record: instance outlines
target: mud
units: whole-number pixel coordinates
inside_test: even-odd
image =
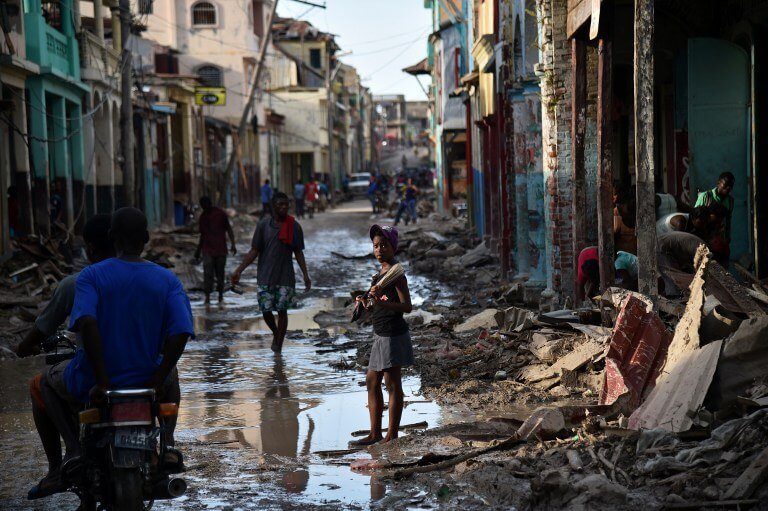
[[[183,398],[177,432],[177,444],[186,457],[189,492],[182,499],[155,503],[154,509],[256,509],[367,508],[392,492],[392,483],[350,470],[349,463],[357,454],[330,459],[315,452],[346,449],[352,431],[369,428],[363,372],[359,370],[338,371],[331,368],[341,360],[355,359],[355,347],[333,349],[339,346],[364,343],[368,334],[348,324],[350,291],[365,287],[376,268],[373,260],[344,260],[330,252],[361,253],[370,249],[367,233],[371,220],[366,210],[356,204],[341,210],[334,210],[302,222],[306,238],[306,256],[314,286],[307,294],[298,283],[300,307],[289,315],[289,335],[280,358],[270,351],[271,337],[259,313],[255,298],[255,266],[243,273],[244,295],[227,293],[223,304],[204,305],[200,292],[190,292],[198,337],[190,342],[179,366]],[[60,495],[32,503],[25,501],[26,490],[45,473],[44,457],[31,418],[26,381],[45,366],[41,357],[0,361],[0,506],[4,509],[75,509],[77,504],[73,495]],[[420,395],[421,382],[415,370],[405,372],[404,387],[407,402],[402,424],[426,421],[430,427],[441,425],[449,414]],[[411,280],[415,303],[420,304],[439,295],[435,281],[414,275]],[[238,240],[249,240],[255,221],[238,217]],[[228,273],[239,261],[239,255],[228,260]],[[240,254],[247,250],[247,243],[239,243]]]

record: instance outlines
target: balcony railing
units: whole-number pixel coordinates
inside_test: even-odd
[[[66,36],[54,28],[44,24],[45,47],[42,53],[42,60],[41,64],[48,65],[69,75],[73,74],[71,67],[70,42]]]
[[[121,57],[120,53],[102,40],[96,35],[84,29],[79,35],[80,63],[82,71],[82,78],[89,80],[99,80],[107,83],[111,83],[117,80],[120,67]]]

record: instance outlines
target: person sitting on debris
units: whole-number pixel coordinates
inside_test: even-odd
[[[311,283],[303,253],[304,247],[303,232],[301,226],[292,216],[288,215],[289,201],[285,193],[276,193],[273,203],[274,217],[264,218],[257,224],[253,237],[250,250],[244,257],[241,263],[231,276],[232,285],[239,283],[242,272],[258,257],[257,272],[259,306],[267,325],[273,333],[273,341],[271,348],[277,355],[281,352],[288,326],[288,309],[294,306],[296,278],[293,263],[294,256],[303,274],[306,292],[311,289]],[[277,323],[275,319],[273,312],[277,312]]]
[[[41,382],[47,371],[43,371],[30,380],[30,392],[33,419],[41,441],[49,466],[48,474],[30,491],[30,498],[40,498],[59,491],[58,471],[62,460],[60,435],[46,408],[41,389]],[[48,304],[36,320],[33,327],[14,351],[20,358],[35,355],[41,353],[41,343],[56,333],[57,329],[64,323],[71,312],[74,300],[76,280],[80,272],[62,278]],[[115,251],[109,236],[111,215],[101,214],[92,217],[87,221],[83,229],[85,249],[89,262],[93,264],[115,256]]]
[[[412,305],[407,280],[404,274],[387,287],[381,288],[376,285],[396,262],[395,257],[398,244],[398,233],[396,228],[389,226],[372,225],[369,233],[373,246],[374,255],[381,266],[379,273],[373,278],[370,293],[371,302],[361,296],[357,298],[371,313],[374,333],[366,379],[370,425],[370,433],[365,437],[349,444],[355,446],[364,446],[397,438],[403,407],[404,394],[402,389],[401,372],[402,366],[414,365],[414,357],[408,325],[402,316],[412,311]],[[380,387],[383,379],[389,395],[389,423],[386,436],[382,438],[383,393]]]
[[[590,297],[600,290],[599,259],[599,254],[598,247],[593,246],[583,249],[579,255],[577,273],[577,281],[581,295],[579,298]],[[618,251],[614,260],[615,280],[614,285],[629,290],[637,290],[638,266],[637,256],[623,251]]]
[[[203,210],[199,220],[199,230],[200,234],[199,241],[195,254],[195,259],[203,258],[205,304],[209,304],[215,275],[219,302],[223,301],[225,275],[224,275],[227,256],[227,248],[225,235],[229,235],[231,245],[230,250],[233,256],[237,253],[234,233],[226,213],[222,209],[213,206],[211,199],[204,195],[199,202]]]
[[[627,190],[621,190],[617,192],[615,199],[614,218],[614,245],[616,249],[633,254],[637,254],[637,240],[635,228],[636,216],[636,203],[634,194]]]
[[[731,194],[735,181],[734,175],[730,172],[723,172],[719,177],[715,188],[699,193],[694,207],[703,206],[709,206],[718,205],[724,207],[726,212],[725,222],[722,229],[722,233],[726,241],[730,243],[731,235],[731,220],[734,207],[734,200]]]

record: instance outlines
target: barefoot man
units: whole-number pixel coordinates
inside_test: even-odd
[[[231,277],[232,284],[238,284],[242,272],[258,257],[257,270],[258,292],[258,302],[265,321],[274,335],[271,348],[276,353],[280,353],[286,333],[288,324],[287,310],[294,306],[295,288],[295,274],[292,260],[294,255],[302,272],[306,291],[310,290],[311,284],[303,252],[304,246],[303,233],[300,225],[292,216],[288,215],[289,199],[285,193],[279,192],[274,195],[272,202],[273,216],[266,216],[258,222],[252,241],[251,248]],[[275,321],[274,312],[278,313]]]

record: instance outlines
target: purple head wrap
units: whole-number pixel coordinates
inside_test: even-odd
[[[393,226],[382,226],[375,223],[370,229],[370,235],[371,241],[377,235],[381,235],[385,237],[390,243],[393,249],[393,252],[397,253],[398,243],[398,233],[397,229]]]

